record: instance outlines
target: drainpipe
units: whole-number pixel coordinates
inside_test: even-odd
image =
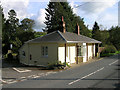
[[[76,45],[77,49],[76,60],[76,64],[78,64],[78,42]]]
[[[88,62],[88,43],[86,43],[86,47],[87,51],[86,49],[87,55],[86,57],[87,59]]]
[[[65,68],[66,66],[66,42],[65,44]]]
[[[94,43],[92,43],[92,60],[94,57]]]

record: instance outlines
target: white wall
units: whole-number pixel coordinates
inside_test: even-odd
[[[75,44],[67,44],[66,47],[66,62],[71,63],[75,63],[76,51]],[[63,64],[65,61],[65,48],[64,44],[60,44],[58,48],[58,60],[62,62]]]
[[[75,60],[76,54],[76,50],[75,46],[69,46],[70,50],[69,54],[70,52],[70,63],[75,63],[76,61]]]
[[[88,44],[88,60],[92,59],[92,44]]]
[[[28,53],[29,55],[28,48],[28,44],[24,44],[20,49],[19,51],[19,55],[20,63],[22,63],[26,65],[28,65]],[[25,56],[22,55],[23,50],[25,52]]]
[[[83,43],[83,62],[87,62],[87,56],[86,58],[87,55],[86,50],[87,52],[86,47],[86,43]]]
[[[59,46],[58,49],[58,60],[62,62],[60,63],[64,63],[65,61],[65,47],[61,46]]]
[[[23,45],[19,52],[20,52],[20,62],[24,64],[30,65],[34,65],[38,66],[43,65],[47,65],[49,63],[53,63],[57,61],[58,59],[58,52],[57,54],[58,50],[58,46],[57,45],[59,44],[53,43],[29,43],[31,44],[27,44]],[[48,46],[48,57],[45,57],[41,55],[41,46]],[[26,55],[27,56],[23,58],[22,55],[22,51],[25,51]],[[30,53],[32,56],[32,60],[30,60]]]

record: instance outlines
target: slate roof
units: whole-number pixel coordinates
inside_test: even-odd
[[[101,43],[101,42],[96,40],[82,35],[78,35],[75,33],[68,32],[64,33],[63,33],[59,31],[55,31],[53,32],[48,34],[44,36],[33,39],[26,42],[24,43],[33,43],[48,42],[54,42],[61,43],[59,42],[68,43]]]

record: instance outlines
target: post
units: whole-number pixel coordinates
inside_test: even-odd
[[[98,48],[97,57],[99,58],[100,57],[99,46],[99,42],[98,44]]]
[[[94,57],[94,43],[92,43],[92,60]]]
[[[86,43],[86,50],[87,48],[86,52],[87,54],[86,57],[88,62],[88,43]]]
[[[66,42],[65,44],[65,68],[66,66]]]
[[[76,57],[76,64],[78,64],[78,42],[76,45],[77,50]]]

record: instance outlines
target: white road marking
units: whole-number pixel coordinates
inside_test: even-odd
[[[23,79],[20,81],[24,81],[28,79]]]
[[[25,77],[19,77],[22,79],[27,78]]]
[[[11,81],[13,82],[8,82],[8,84],[15,83],[18,81]]]
[[[109,64],[110,65],[111,65],[117,62],[118,60],[115,61]]]
[[[0,79],[1,82],[6,83],[7,83],[7,81],[1,80]]]
[[[27,70],[23,69],[25,70],[21,69],[13,68],[14,70],[20,73],[25,72],[30,72],[32,70]]]
[[[29,76],[27,77],[30,78],[33,76],[31,75]]]
[[[76,80],[69,83],[67,84],[70,85],[81,80],[82,79],[87,77],[91,75],[96,73],[97,72],[101,71],[101,70],[105,68],[103,67],[101,68],[96,71],[85,76],[81,78]]]
[[[41,76],[37,76],[37,75],[33,78],[37,78]]]
[[[8,80],[6,81],[9,82],[13,81],[13,79],[12,79]]]
[[[53,71],[48,72],[45,74],[45,73],[40,73],[36,75],[31,75],[26,77],[20,77],[20,79],[12,81],[12,80],[4,81],[4,80],[0,80],[2,82],[7,84],[15,83],[19,81],[24,81],[27,80],[27,78],[36,78],[50,74],[50,73],[57,73],[57,72],[53,72]],[[19,69],[13,68],[14,70],[16,70],[17,72],[21,72],[21,71],[18,70]],[[22,72],[24,72],[22,71]],[[26,70],[25,70],[26,71]]]

